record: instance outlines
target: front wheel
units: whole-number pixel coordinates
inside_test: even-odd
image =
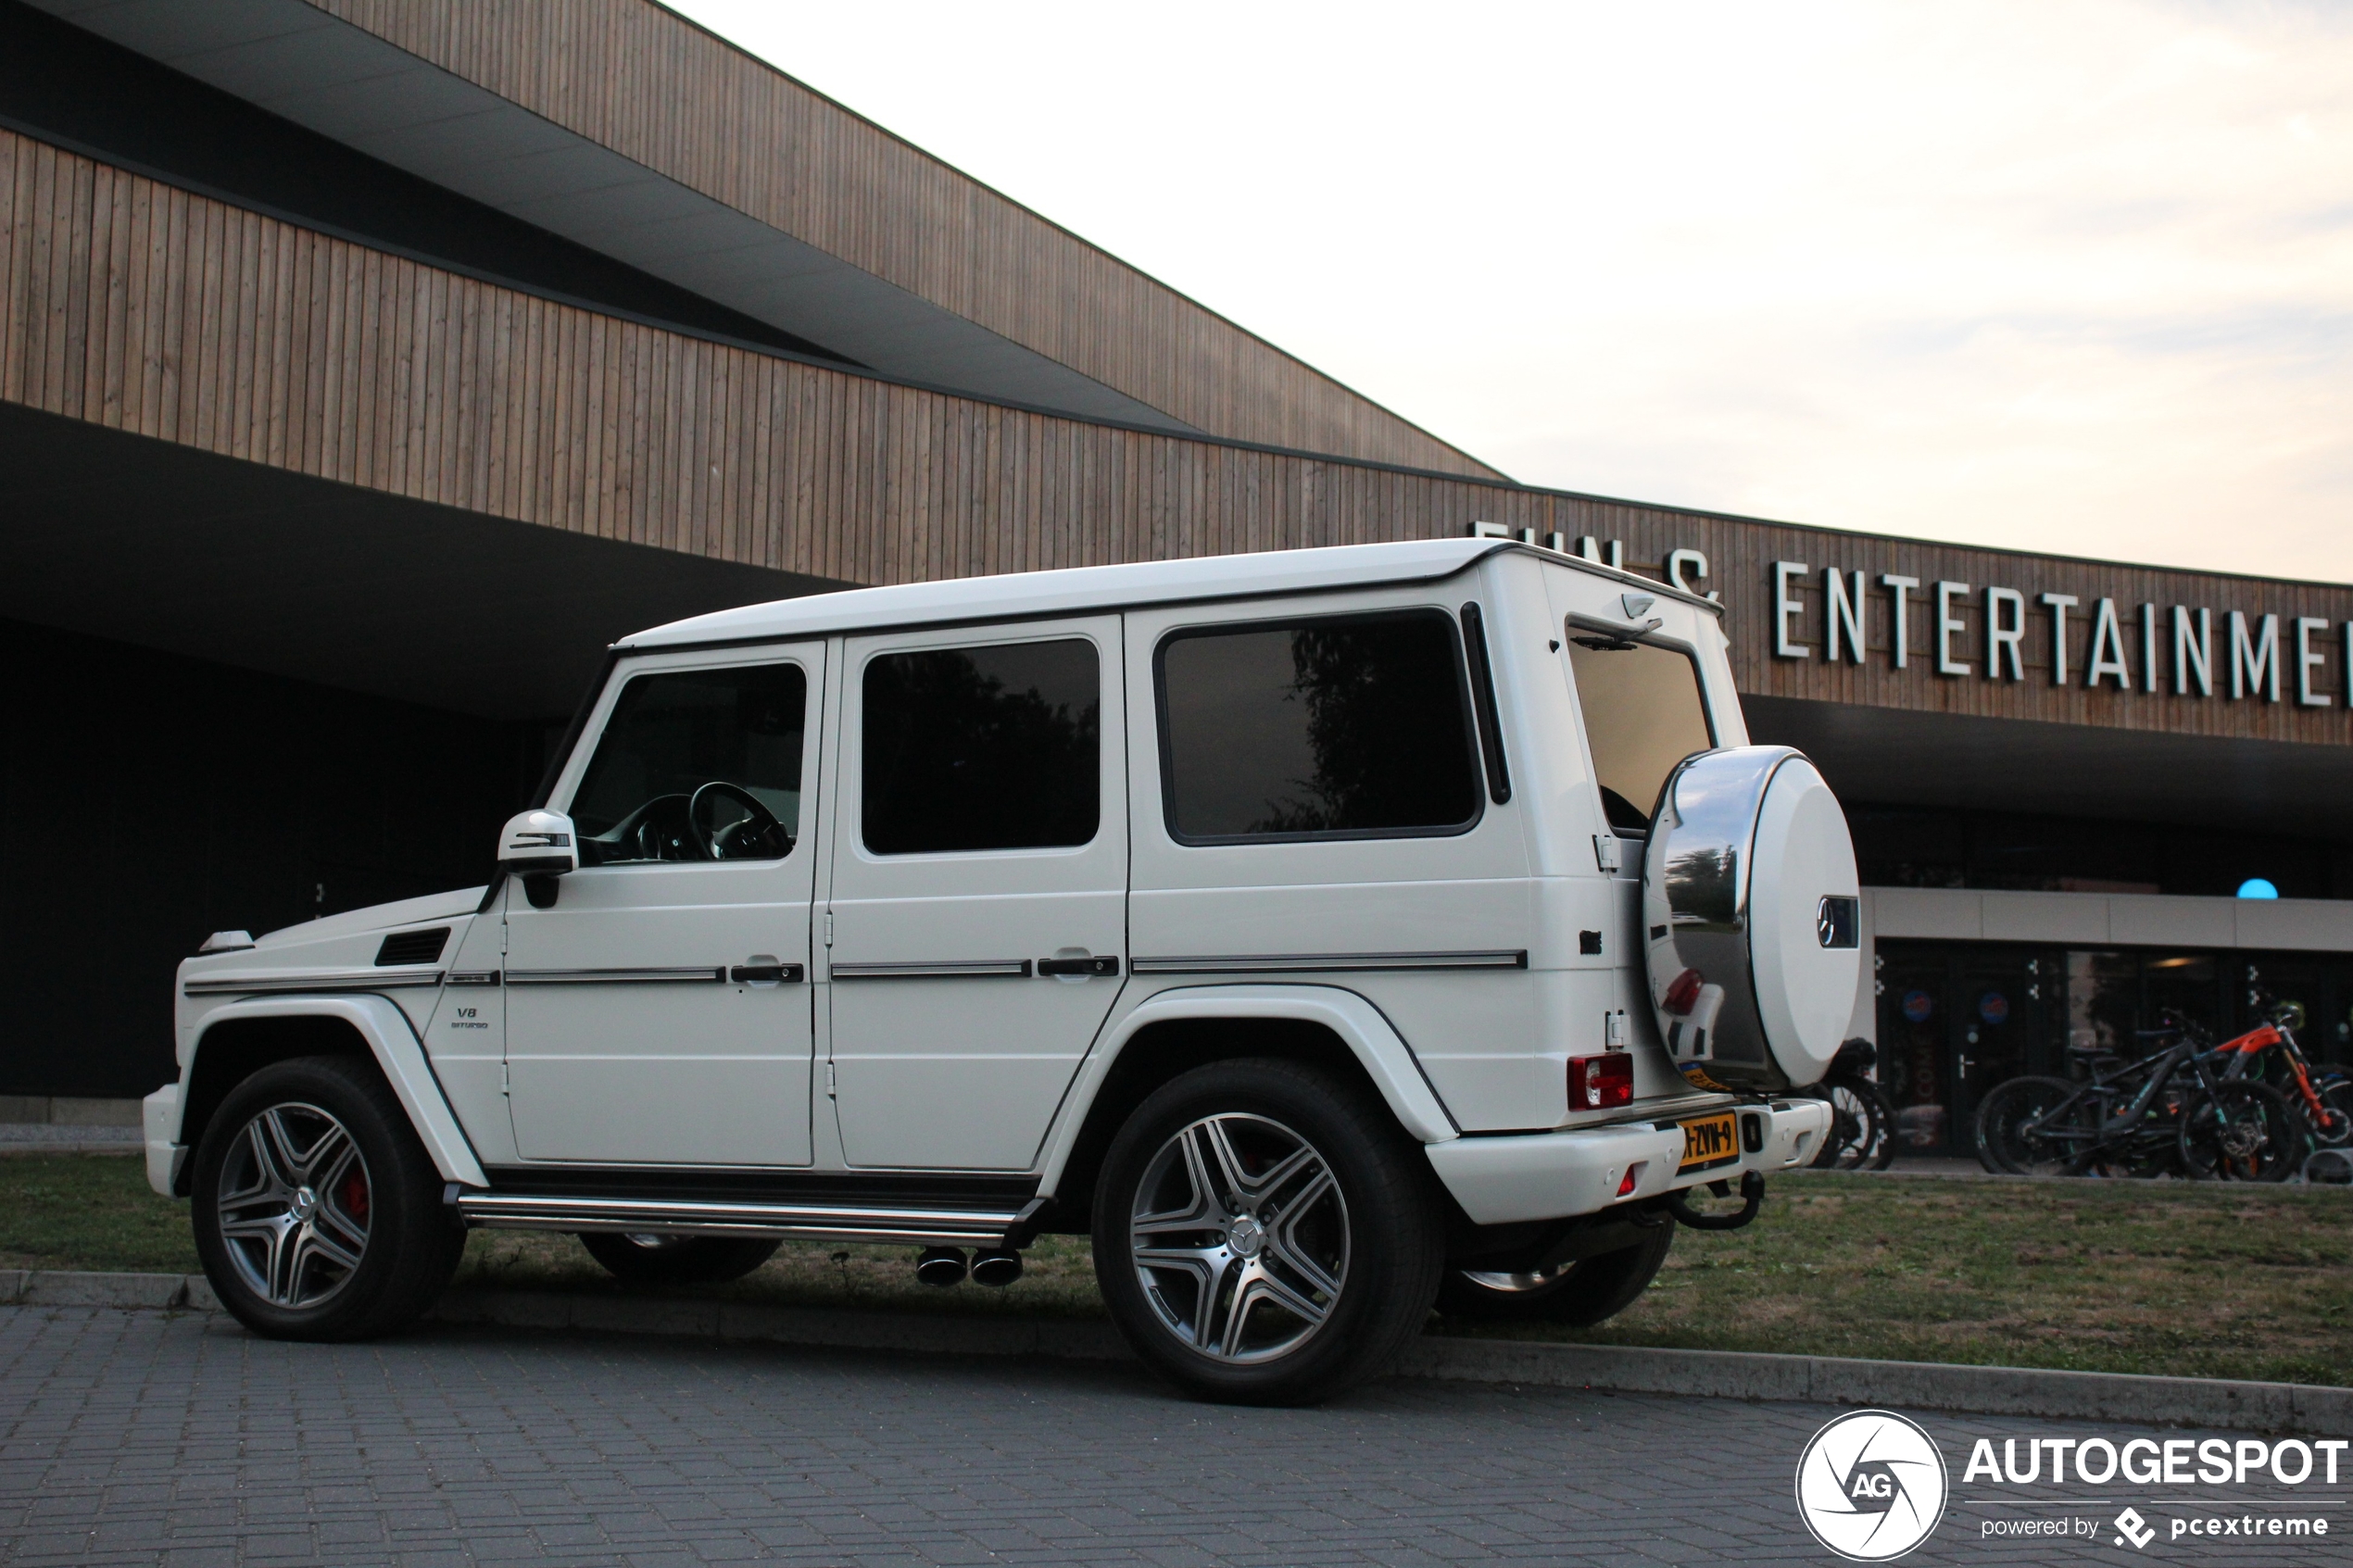
[[[287,1060],[262,1069],[233,1090],[209,1122],[198,1146],[191,1189],[194,1238],[208,1281],[224,1307],[255,1333],[287,1339],[349,1340],[397,1330],[419,1318],[449,1280],[462,1250],[465,1234],[442,1202],[442,1182],[391,1090],[370,1063],[336,1056]]]
[[[2064,1079],[2025,1076],[2007,1079],[1989,1092],[1980,1103],[1974,1133],[1981,1163],[1991,1173],[2020,1174],[2071,1174],[2093,1146],[2097,1129],[2086,1102],[2079,1098],[2079,1086]]]
[[[1471,1320],[1540,1322],[1585,1326],[1603,1322],[1626,1309],[1643,1293],[1665,1262],[1678,1226],[1662,1212],[1655,1230],[1637,1245],[1579,1260],[1547,1274],[1462,1269],[1449,1270],[1437,1302],[1441,1315]]]
[[[2301,1121],[2284,1096],[2268,1085],[2248,1081],[2222,1082],[2193,1103],[2181,1125],[2180,1146],[2183,1163],[2193,1177],[2259,1183],[2282,1183],[2301,1165],[2305,1133]]]
[[[1093,1242],[1098,1280],[1115,1323],[1141,1358],[1192,1393],[1234,1402],[1298,1404],[1319,1399],[1383,1371],[1424,1324],[1439,1286],[1444,1240],[1434,1181],[1425,1157],[1376,1097],[1315,1067],[1276,1060],[1239,1060],[1199,1067],[1158,1089],[1130,1117],[1108,1149],[1094,1197]]]
[[[1837,1076],[1825,1080],[1816,1092],[1828,1101],[1832,1112],[1831,1126],[1812,1165],[1817,1168],[1840,1170],[1885,1169],[1894,1156],[1894,1111],[1876,1084],[1858,1077]]]
[[[633,1283],[666,1285],[718,1284],[739,1279],[763,1265],[782,1245],[776,1240],[651,1234],[584,1233],[578,1237],[592,1257],[617,1278]]]

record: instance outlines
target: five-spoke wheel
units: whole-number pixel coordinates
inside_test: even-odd
[[[1093,1236],[1097,1276],[1116,1323],[1142,1357],[1188,1388],[1213,1398],[1255,1402],[1304,1402],[1381,1372],[1423,1324],[1437,1289],[1443,1257],[1441,1204],[1427,1160],[1366,1087],[1317,1066],[1257,1058],[1216,1062],[1179,1075],[1147,1098],[1111,1143],[1095,1185]]]
[[[1295,1130],[1262,1116],[1228,1114],[1203,1117],[1164,1142],[1138,1187],[1129,1226],[1130,1251],[1140,1286],[1163,1325],[1201,1354],[1238,1365],[1281,1356],[1297,1348],[1327,1322],[1347,1281],[1350,1248],[1349,1210],[1328,1160]]]
[[[464,1232],[442,1202],[442,1181],[392,1091],[367,1058],[333,1056],[295,1059],[263,1068],[233,1089],[205,1124],[191,1181],[195,1239],[208,1278],[224,1306],[256,1332],[288,1338],[348,1339],[396,1330],[421,1315],[448,1281],[464,1245]]]
[[[320,1305],[347,1285],[368,1248],[371,1190],[367,1164],[341,1121],[316,1105],[295,1101],[271,1105],[247,1119],[235,1135],[220,1173],[217,1194],[219,1229],[230,1263],[248,1289],[275,1307],[296,1309]]]

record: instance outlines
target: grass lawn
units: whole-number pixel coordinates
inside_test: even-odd
[[[1492,1333],[1617,1344],[1734,1349],[2353,1385],[2353,1199],[2341,1192],[2166,1183],[2007,1183],[1808,1173],[1778,1178],[1759,1221],[1740,1233],[1682,1233],[1653,1289],[1618,1319],[1591,1330],[1441,1324],[1441,1332]],[[153,1197],[137,1157],[66,1155],[0,1158],[0,1266],[194,1272],[184,1206]],[[790,1245],[757,1274],[716,1293],[777,1303],[875,1310],[1095,1316],[1101,1311],[1083,1241],[1048,1236],[1030,1251],[1025,1279],[1001,1292],[967,1285],[944,1293],[914,1283],[908,1249]],[[510,1232],[475,1233],[459,1283],[538,1289],[620,1290],[570,1237]]]

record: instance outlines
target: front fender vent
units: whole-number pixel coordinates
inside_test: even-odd
[[[445,927],[396,933],[385,936],[374,960],[376,966],[422,965],[437,961],[450,934],[450,928]]]

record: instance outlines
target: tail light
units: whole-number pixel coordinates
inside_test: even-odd
[[[1569,1058],[1567,1064],[1568,1102],[1572,1111],[1629,1106],[1633,1097],[1632,1053],[1614,1052],[1603,1055]]]

